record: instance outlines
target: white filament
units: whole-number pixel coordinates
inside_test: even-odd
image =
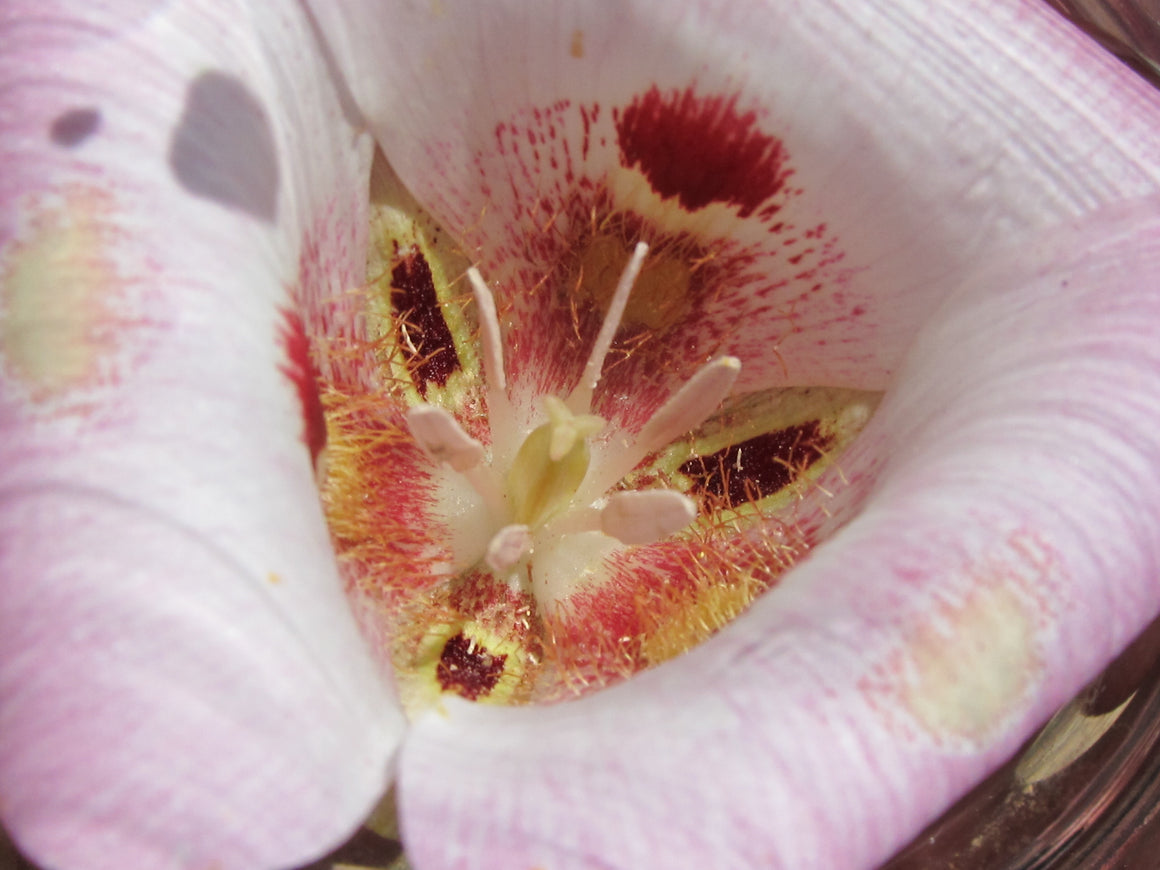
[[[633,286],[640,272],[649,249],[646,243],[638,242],[630,259],[622,273],[579,382],[567,400],[568,407],[576,414],[584,414],[589,410],[593,393],[600,379],[606,357],[616,332],[619,326]]]

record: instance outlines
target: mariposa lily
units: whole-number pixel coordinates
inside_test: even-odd
[[[1040,3],[12,3],[0,12],[0,815],[21,847],[47,867],[281,867],[308,860],[345,838],[393,782],[415,867],[874,867],[1004,757],[1160,610],[1160,309],[1152,278],[1160,251],[1160,101],[1134,76]],[[386,651],[395,622],[357,585],[357,551],[340,575],[325,518],[346,441],[324,384],[371,396],[372,354],[388,345],[388,365],[405,348],[407,316],[376,339],[368,250],[375,146],[478,277],[474,301],[428,307],[464,320],[448,330],[472,377],[463,394],[514,407],[481,425],[452,402],[409,420],[398,472],[429,480],[480,468],[478,451],[495,450],[495,429],[513,421],[519,454],[546,405],[552,463],[590,440],[593,460],[645,429],[707,366],[729,369],[727,407],[782,388],[881,393],[881,403],[855,440],[802,491],[809,551],[741,616],[688,653],[570,701],[513,708],[471,703],[451,691],[422,706],[408,723]],[[492,524],[461,548],[421,529],[441,564],[469,552],[496,574],[531,565],[534,590],[546,529],[543,513],[482,512]],[[591,393],[573,405],[571,386],[615,297],[579,274],[611,270],[611,283],[639,240],[676,264],[664,282],[627,281],[626,318]],[[715,284],[668,308],[673,293],[705,256]],[[575,310],[577,345],[546,344],[564,334],[551,312]],[[618,514],[607,526],[618,544],[647,554]],[[431,358],[429,341],[406,356],[401,378]],[[544,295],[545,262],[562,266],[554,296]],[[454,511],[407,516],[451,529]],[[447,283],[466,301],[472,281],[455,273]]]

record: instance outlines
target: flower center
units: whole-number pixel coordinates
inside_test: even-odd
[[[758,341],[737,333],[752,319],[732,292],[754,281],[753,252],[743,243],[668,226],[655,215],[619,208],[602,191],[581,189],[544,223],[510,230],[489,261],[504,277],[491,288],[470,265],[488,246],[452,238],[405,193],[384,162],[372,183],[371,239],[365,284],[352,291],[314,297],[306,319],[321,380],[327,439],[319,463],[323,503],[348,592],[372,648],[394,669],[404,706],[416,713],[450,693],[484,703],[543,703],[590,693],[679,655],[714,634],[776,583],[834,523],[827,505],[832,488],[845,482],[833,461],[867,421],[878,396],[839,387],[775,387],[778,332]],[[737,379],[746,353],[746,387]]]
[[[503,422],[513,414],[506,391],[501,334],[494,298],[476,269],[467,271],[479,314],[493,459],[488,463],[485,445],[468,434],[447,410],[422,402],[407,412],[407,425],[416,440],[431,457],[463,475],[481,499],[492,529],[486,548],[477,561],[518,588],[535,592],[533,556],[541,543],[556,542],[566,535],[598,533],[630,546],[655,543],[689,525],[697,517],[696,503],[684,494],[666,487],[608,493],[644,458],[705,421],[721,403],[739,374],[740,364],[735,357],[721,357],[705,365],[652,416],[634,439],[622,441],[619,449],[607,451],[594,470],[589,440],[604,429],[606,421],[590,412],[592,396],[599,383],[607,355],[649,248],[638,242],[618,282],[578,384],[566,399],[547,394],[541,398],[545,421],[531,431],[515,451],[501,441],[512,436]]]

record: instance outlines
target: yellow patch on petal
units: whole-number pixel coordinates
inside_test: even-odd
[[[1012,591],[1001,586],[976,591],[959,606],[945,608],[910,637],[909,652],[914,675],[903,699],[918,720],[932,733],[982,742],[1024,694],[1039,663],[1035,647],[1034,625],[1021,599]]]
[[[89,193],[70,197],[60,207],[41,211],[32,218],[26,238],[13,244],[0,257],[0,356],[9,375],[22,384],[35,402],[57,398],[74,389],[91,386],[108,377],[109,357],[116,347],[117,333],[115,303],[123,284],[111,259],[109,231],[101,223],[108,206],[99,194]]]
[[[912,738],[922,731],[939,743],[980,747],[1022,714],[1043,668],[1038,635],[1055,606],[1049,578],[1061,572],[1054,550],[1033,533],[1016,532],[986,560],[964,568],[961,599],[926,605],[911,617],[908,628],[901,631],[902,644],[873,666],[859,684],[869,703],[882,714],[888,727]],[[945,565],[931,565],[928,571],[946,571]]]
[[[422,454],[411,439],[399,414],[376,397],[357,399],[327,389],[321,398],[327,414],[327,471],[320,490],[333,541],[340,554],[340,562],[352,570],[362,591],[372,590],[389,600],[402,592],[423,589],[437,582],[450,555],[433,540],[434,524],[425,521],[425,507],[435,496],[425,480],[416,480],[400,472],[421,462]]]
[[[652,254],[639,276],[624,312],[623,323],[632,326],[642,326],[654,331],[661,331],[675,325],[688,315],[691,307],[690,289],[693,267],[682,258],[672,256],[662,248]],[[585,246],[575,264],[572,284],[577,289],[579,298],[601,311],[607,310],[618,278],[631,252],[631,245],[616,233],[595,235]]]

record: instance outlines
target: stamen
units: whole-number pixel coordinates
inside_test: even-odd
[[[485,449],[481,443],[466,433],[455,418],[442,408],[432,405],[423,404],[410,408],[406,415],[406,423],[417,443],[438,462],[445,462],[457,472],[464,472],[480,464],[485,456]]]
[[[602,507],[575,508],[554,518],[538,533],[541,540],[551,540],[570,535],[592,532],[601,532],[627,545],[638,545],[654,543],[671,535],[693,522],[698,514],[695,501],[677,491],[665,489],[651,489],[638,491],[619,491],[609,496]]]
[[[497,311],[493,295],[476,268],[471,266],[467,272],[477,307],[480,329],[484,371],[490,391],[493,387],[500,390],[506,390],[506,377],[503,364],[503,350]]]
[[[445,462],[454,470],[462,474],[482,498],[487,509],[495,515],[502,515],[505,505],[500,481],[492,468],[483,464],[485,449],[481,443],[466,433],[455,418],[447,411],[435,405],[421,404],[409,409],[405,418],[412,435],[423,450],[438,462]]]
[[[617,492],[610,496],[607,505],[600,513],[601,531],[627,545],[646,545],[664,539],[690,524],[697,517],[696,505],[692,499],[676,491],[664,489]]]
[[[504,575],[517,565],[522,558],[532,549],[532,538],[528,525],[507,525],[494,535],[489,544],[484,560],[489,569],[497,575]]]
[[[494,296],[477,269],[472,267],[466,271],[476,304],[480,330],[483,369],[486,383],[489,428],[492,438],[493,453],[503,453],[514,440],[514,423],[511,406],[506,391],[506,378],[501,331]]]
[[[575,506],[570,510],[556,516],[547,522],[538,532],[540,540],[555,540],[570,535],[601,531],[600,509],[590,506]]]
[[[484,444],[469,435],[449,412],[431,404],[413,407],[405,417],[416,442],[432,457],[464,475],[481,497],[491,518],[506,523],[489,541],[482,562],[496,575],[509,575],[532,551],[534,540],[550,540],[596,530],[629,546],[652,544],[673,534],[696,520],[696,502],[679,492],[665,489],[615,493],[598,503],[594,502],[650,453],[700,425],[711,415],[736,382],[741,366],[735,357],[722,357],[703,366],[651,417],[630,445],[609,449],[600,471],[588,480],[590,453],[588,439],[603,428],[605,420],[587,411],[634,283],[647,256],[648,245],[638,243],[619,280],[579,383],[566,401],[550,394],[542,398],[548,420],[524,437],[509,466],[503,445],[513,445],[514,418],[506,390],[501,332],[494,297],[476,269],[466,272],[477,304],[493,453],[490,464],[485,464]],[[497,470],[508,466],[503,480]]]
[[[617,451],[611,447],[585,485],[579,496],[581,500],[594,499],[621,480],[652,452],[661,449],[705,422],[722,403],[739,376],[741,364],[736,357],[727,356],[718,358],[704,365],[651,417],[632,442]]]
[[[646,449],[645,455],[672,442],[682,435],[700,426],[721,404],[740,374],[741,364],[739,358],[726,356],[715,359],[703,366],[650,418],[637,437],[637,442]]]
[[[630,259],[621,275],[603,322],[579,382],[567,400],[568,407],[576,414],[582,414],[589,410],[593,393],[600,379],[605,359],[621,320],[633,286],[640,272],[648,252],[648,245],[643,242],[638,242]]]

